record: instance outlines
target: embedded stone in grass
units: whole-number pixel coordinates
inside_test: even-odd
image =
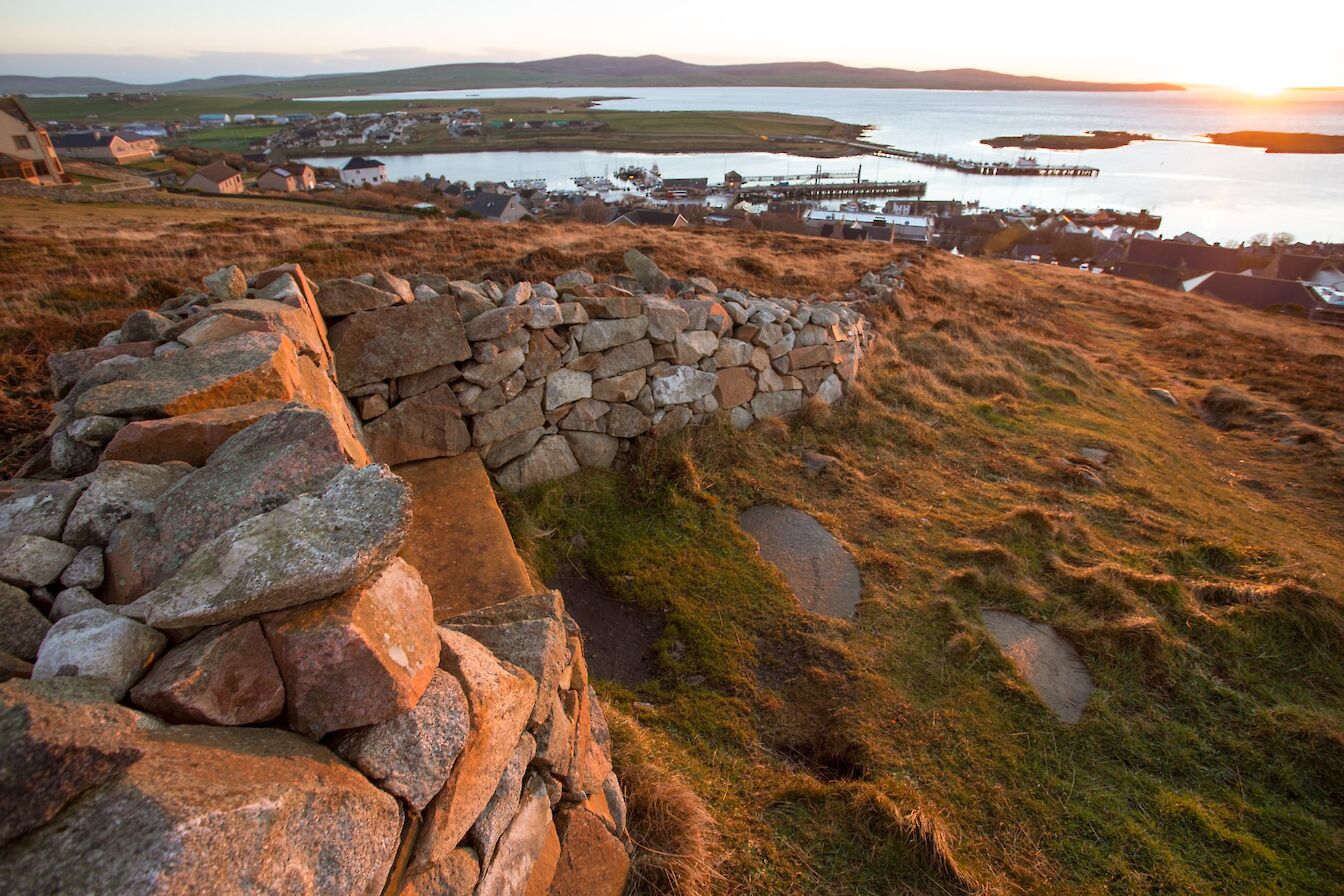
[[[840,618],[851,618],[860,599],[861,585],[858,570],[849,552],[822,525],[809,515],[793,509],[770,505],[761,505],[744,510],[739,517],[740,526],[757,541],[762,557],[776,567],[789,583],[800,604],[809,612]]]
[[[1061,721],[1071,725],[1079,721],[1094,686],[1087,668],[1072,645],[1049,626],[1002,610],[982,609],[979,614],[1002,652],[1033,689]]]

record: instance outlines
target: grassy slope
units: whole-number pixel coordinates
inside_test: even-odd
[[[1344,334],[1075,271],[929,256],[912,274],[905,321],[886,308],[871,311],[882,337],[865,365],[862,387],[837,409],[735,435],[711,429],[645,457],[635,473],[588,473],[505,502],[516,535],[541,573],[576,562],[622,597],[667,616],[656,679],[634,691],[605,683],[599,690],[708,802],[724,833],[723,893],[1017,892],[1338,892],[1344,800],[1344,639],[1341,464]],[[596,228],[327,220],[265,217],[233,222],[166,209],[133,230],[138,211],[107,209],[99,220],[23,232],[22,250],[0,256],[0,293],[12,297],[3,331],[7,396],[31,391],[33,343],[88,342],[133,306],[131,286],[158,276],[180,286],[220,264],[303,260],[319,278],[377,267],[538,278],[577,264],[610,273],[630,244],[649,250],[669,271],[798,295],[835,292],[894,255],[893,250],[775,235],[628,232]],[[733,522],[736,510],[764,500],[812,511],[853,550],[864,577],[864,601],[853,624],[806,617]],[[1058,725],[996,652],[974,613],[996,605],[1054,624],[1076,643],[1099,684],[1082,724]],[[1098,487],[1064,461],[1087,445],[1114,452]],[[803,444],[841,457],[840,473],[807,478],[791,449]],[[1240,391],[1209,403],[1210,419],[1253,424],[1223,432],[1195,414],[1196,402],[1220,384]],[[1169,386],[1184,403],[1169,409],[1143,394],[1145,385]],[[41,405],[30,395],[14,426],[31,428]]]

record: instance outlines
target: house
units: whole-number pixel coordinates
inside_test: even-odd
[[[900,241],[928,245],[933,236],[933,218],[920,215],[892,215],[883,213],[851,211],[836,211],[824,209],[809,209],[804,218],[804,229],[809,233],[831,238],[887,242]]]
[[[282,166],[272,166],[262,173],[257,179],[256,183],[258,188],[263,190],[283,192],[310,191],[316,188],[316,173],[312,167],[302,163],[293,163]]]
[[[280,149],[273,148],[265,150],[243,154],[244,161],[250,164],[255,164],[284,166],[288,160],[286,154]]]
[[[688,220],[678,212],[643,208],[625,210],[614,209],[611,218],[607,221],[608,225],[640,226],[651,226],[675,228],[689,226]]]
[[[1222,272],[1212,272],[1191,289],[1194,294],[1209,296],[1233,304],[1258,310],[1277,310],[1308,314],[1317,304],[1316,294],[1301,282]]]
[[[357,187],[380,184],[387,182],[386,166],[381,161],[355,156],[342,169],[340,173],[341,182],[349,186]]]
[[[1172,268],[1186,276],[1190,276],[1216,271],[1235,273],[1245,269],[1248,263],[1239,250],[1217,246],[1186,243],[1168,240],[1136,239],[1130,243],[1126,261],[1144,265]]]
[[[156,139],[129,132],[110,132],[100,128],[88,131],[59,135],[52,141],[58,155],[67,158],[84,159],[120,165],[151,159],[160,152]]]
[[[528,210],[517,195],[502,195],[494,193],[481,192],[464,206],[464,210],[476,216],[499,223],[514,223],[528,214]]]
[[[45,129],[39,126],[29,115],[16,97],[0,97],[0,179],[21,179],[35,185],[52,185],[74,183],[74,178],[65,173]]]
[[[186,190],[217,194],[237,194],[245,191],[241,173],[220,160],[197,169],[185,182],[182,187]]]
[[[221,113],[206,113],[200,115],[198,120],[201,125],[215,126],[228,124],[232,121],[230,115]]]

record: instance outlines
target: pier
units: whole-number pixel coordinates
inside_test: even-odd
[[[949,169],[963,173],[987,176],[1089,177],[1097,176],[1100,172],[1096,167],[1071,165],[1038,165],[1033,161],[1029,164],[997,162],[986,162],[954,158],[947,155],[919,152],[872,143],[817,137],[817,141],[845,145],[862,151],[866,154],[883,158],[893,158],[925,165]]]
[[[815,182],[790,184],[782,183],[773,183],[759,187],[742,189],[742,193],[762,193],[784,199],[842,199],[868,197],[923,197],[928,183],[920,181],[877,182],[873,181],[851,181],[837,183]]]

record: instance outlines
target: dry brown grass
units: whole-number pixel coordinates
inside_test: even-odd
[[[650,896],[708,896],[721,878],[716,869],[721,859],[721,847],[717,824],[707,808],[683,777],[661,763],[642,728],[619,710],[608,709],[607,716],[613,737],[613,760],[627,803],[629,835],[636,848],[632,866],[635,891]]]

